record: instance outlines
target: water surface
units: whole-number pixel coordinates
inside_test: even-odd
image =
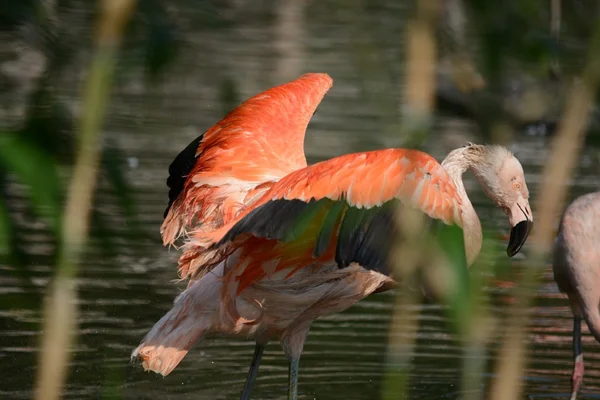
[[[80,305],[79,334],[66,394],[67,399],[94,399],[116,393],[127,399],[238,399],[253,351],[253,342],[228,338],[209,338],[191,352],[168,378],[143,372],[141,367],[129,364],[129,354],[148,330],[168,309],[183,286],[175,284],[177,251],[160,246],[159,229],[167,197],[165,181],[170,160],[194,138],[217,121],[231,105],[266,88],[285,75],[290,80],[303,71],[328,71],[336,83],[313,118],[306,141],[306,151],[310,162],[353,151],[395,146],[402,144],[402,134],[390,128],[389,115],[373,96],[398,91],[367,75],[354,64],[355,50],[345,39],[355,32],[346,20],[323,17],[323,10],[310,8],[312,19],[303,34],[305,49],[300,61],[288,68],[270,51],[272,31],[263,22],[246,21],[224,31],[195,33],[184,56],[158,88],[140,89],[139,82],[123,80],[117,87],[105,135],[125,151],[129,161],[127,173],[134,185],[144,230],[155,239],[149,243],[122,238],[117,259],[106,256],[95,246],[86,257],[79,280]],[[300,393],[301,399],[375,399],[379,396],[393,295],[387,292],[365,300],[345,312],[314,322],[301,360]],[[526,339],[532,344],[532,360],[523,379],[526,393],[532,399],[568,398],[571,367],[571,316],[565,297],[557,292],[549,264],[536,296],[534,317]],[[37,330],[41,314],[20,303],[17,294],[32,290],[10,277],[4,266],[0,275],[0,399],[31,399],[35,373]],[[441,306],[429,303],[420,310],[410,394],[415,399],[451,399],[458,398],[462,350],[451,334]],[[257,399],[286,399],[287,363],[277,343],[271,343],[265,353],[253,396]],[[544,138],[517,136],[510,145],[523,164],[532,196],[535,200],[541,167],[546,160],[547,144]],[[466,140],[480,141],[467,121],[439,119],[434,134],[425,147],[439,159]],[[600,347],[586,331],[584,339],[586,367],[583,398],[600,398]],[[576,177],[571,183],[572,195],[598,189],[598,149],[587,148]],[[31,253],[40,255],[33,266],[35,287],[44,287],[48,277],[48,239],[33,225],[26,240]],[[482,194],[469,175],[466,187],[484,224],[507,231],[506,218]],[[510,285],[500,279],[489,289],[494,295],[494,313],[501,317],[512,300]],[[231,102],[220,101],[223,81],[232,80],[237,94]],[[489,383],[499,335],[489,348],[487,367],[481,372]],[[380,43],[394,61],[402,41],[388,38]],[[60,95],[73,100],[77,93],[74,85],[65,85]],[[515,270],[528,267],[523,256],[512,263]],[[392,33],[390,37],[400,37],[398,26]],[[497,243],[503,256],[505,243]]]

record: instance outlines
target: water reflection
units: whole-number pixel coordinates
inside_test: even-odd
[[[74,350],[75,355],[67,393],[69,399],[98,398],[113,391],[131,399],[234,399],[239,395],[253,350],[253,342],[224,338],[209,338],[188,355],[174,373],[165,379],[129,364],[130,351],[154,323],[166,311],[181,288],[171,282],[176,276],[175,269],[176,251],[162,248],[159,243],[158,228],[166,197],[164,182],[166,167],[175,151],[187,143],[187,134],[172,138],[172,147],[160,153],[132,146],[126,150],[139,160],[139,166],[129,171],[139,189],[139,201],[145,226],[157,239],[152,243],[123,242],[123,251],[116,263],[97,250],[92,251],[79,279],[80,301],[79,338]],[[301,399],[376,399],[380,390],[387,330],[394,296],[384,293],[361,302],[346,312],[314,323],[302,358],[300,383]],[[548,266],[538,293],[528,339],[533,344],[531,362],[525,379],[526,393],[532,398],[564,398],[568,395],[571,369],[571,315],[564,297],[558,293]],[[18,294],[34,289],[2,274],[0,281],[0,325],[4,328],[0,345],[0,375],[7,377],[0,382],[0,398],[29,399],[35,370],[37,330],[40,314],[19,305]],[[411,394],[413,398],[457,398],[458,390],[461,349],[448,330],[442,308],[435,304],[423,305],[419,318],[420,327],[413,362]],[[266,351],[256,387],[255,398],[266,399],[286,398],[287,363],[277,343],[271,343]],[[584,339],[586,363],[585,389],[581,398],[600,398],[600,380],[600,346],[587,334]],[[535,172],[540,164],[539,153],[529,149],[539,147],[540,138],[519,143],[518,150],[533,191],[537,180]],[[493,293],[494,312],[501,316],[512,299],[510,279],[496,282],[489,290]],[[479,191],[475,191],[472,198],[481,218],[500,227],[504,226],[504,216],[497,213]],[[48,272],[40,250],[40,262],[33,267],[35,286],[44,286]],[[577,182],[593,181],[595,177],[592,169],[581,168]],[[487,375],[492,369],[497,343],[490,347]],[[512,263],[516,273],[528,265],[523,260]],[[431,147],[434,154],[442,154],[447,150],[440,145]],[[327,131],[313,129],[310,135],[327,136]],[[308,151],[313,160],[319,158],[309,146]],[[135,143],[133,132],[124,142]],[[575,185],[575,192],[588,190]]]

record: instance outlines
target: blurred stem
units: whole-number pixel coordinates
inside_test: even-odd
[[[57,2],[56,0],[43,0],[39,5],[39,13],[42,14],[42,18],[40,20],[44,20],[48,22],[48,23],[52,25],[53,34],[56,34],[55,30],[58,23],[57,12],[56,10]]]
[[[275,76],[277,84],[296,78],[302,72],[305,51],[304,47],[305,35],[305,16],[306,0],[289,0],[277,2],[275,8],[276,17],[275,24],[274,46],[278,55],[275,66]]]
[[[399,233],[397,245],[389,256],[394,265],[394,278],[404,286],[398,289],[388,338],[387,369],[383,387],[383,399],[407,398],[408,394],[411,359],[415,342],[418,325],[419,304],[422,299],[422,295],[419,287],[412,288],[411,285],[421,283],[416,280],[418,267],[427,255],[424,245],[427,241],[423,234],[424,217],[421,213],[406,206],[399,206],[396,216],[397,229]]]
[[[550,20],[551,28],[551,32],[556,42],[557,48],[559,43],[561,30],[561,18],[562,20],[561,11],[561,0],[551,0],[551,22]],[[555,54],[552,63],[551,67],[554,73],[558,74],[559,68],[559,58],[558,54]]]
[[[419,325],[418,313],[420,300],[419,293],[413,288],[405,287],[400,289],[397,296],[391,323],[388,341],[387,360],[387,369],[383,386],[383,399],[387,400],[408,398],[409,380],[410,375],[411,359],[415,343],[415,338]]]
[[[36,399],[53,400],[60,398],[67,373],[71,347],[77,319],[75,278],[79,261],[85,246],[89,229],[90,208],[95,185],[101,147],[100,138],[101,134],[100,130],[103,119],[122,31],[136,0],[103,0],[95,53],[84,95],[83,113],[80,122],[76,158],[66,202],[56,275],[45,303],[44,316],[43,342],[40,356],[36,389]]]
[[[561,21],[561,0],[551,0],[551,31],[557,41],[560,37]]]
[[[479,400],[483,398],[483,387],[482,383],[483,377],[482,373],[485,369],[486,359],[486,346],[491,335],[493,327],[493,322],[489,314],[489,293],[483,289],[489,284],[490,269],[489,264],[484,262],[478,262],[471,267],[473,271],[470,275],[470,299],[471,313],[463,340],[463,363],[461,387],[462,397],[463,400]]]
[[[402,118],[403,132],[410,133],[407,145],[421,142],[432,124],[432,113],[435,101],[436,87],[436,76],[437,50],[435,34],[435,24],[440,7],[439,0],[418,0],[418,6],[416,18],[408,24],[405,90],[403,102]]]
[[[405,142],[420,143],[428,133],[431,125],[435,94],[437,53],[435,35],[435,24],[437,13],[440,7],[438,0],[418,0],[416,17],[409,23],[406,61],[405,92],[403,101],[404,107],[402,114],[403,133],[409,138]],[[405,287],[398,292],[389,335],[388,364],[383,391],[383,399],[400,398],[408,398],[410,358],[415,344],[415,334],[418,328],[418,305],[421,299],[419,288],[411,289]],[[413,283],[420,262],[427,253],[423,247],[422,229],[424,220],[422,214],[406,207],[400,207],[397,214],[396,222],[400,234],[395,252],[389,256],[394,265],[395,279],[405,285]]]
[[[482,399],[482,371],[485,371],[486,357],[485,359],[486,347],[485,341],[473,340],[468,342],[464,348],[461,390],[463,394],[461,399],[466,400],[478,400]]]
[[[467,19],[464,5],[462,0],[446,0],[444,3],[444,14],[447,20],[448,27],[451,32],[449,36],[451,53],[450,57],[451,77],[452,81],[458,90],[463,93],[468,93],[474,90],[482,89],[486,84],[474,65],[467,41]]]
[[[517,291],[515,304],[512,308],[507,325],[506,338],[500,350],[498,373],[492,387],[491,400],[510,400],[520,398],[521,386],[521,377],[526,363],[525,330],[528,320],[527,311],[535,294],[543,261],[550,251],[554,234],[553,225],[562,210],[567,192],[567,186],[577,162],[577,158],[584,138],[600,74],[600,29],[597,29],[590,42],[588,54],[588,61],[584,70],[581,81],[574,84],[567,102],[567,108],[551,147],[551,152],[548,158],[551,162],[546,163],[543,175],[541,189],[537,197],[536,218],[536,226],[531,238],[534,252],[531,266],[525,269]]]

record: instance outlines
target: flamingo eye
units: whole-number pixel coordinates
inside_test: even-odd
[[[513,184],[513,189],[518,190],[520,190],[521,186],[520,182],[516,181],[514,181]]]

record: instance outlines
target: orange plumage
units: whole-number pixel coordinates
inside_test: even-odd
[[[429,155],[417,150],[390,149],[350,154],[307,166],[303,150],[304,131],[319,102],[332,85],[332,79],[325,74],[310,74],[255,96],[240,106],[183,151],[170,167],[170,204],[162,229],[164,244],[173,243],[182,232],[188,235],[179,263],[180,277],[191,280],[188,287],[177,299],[172,309],[153,327],[131,356],[141,358],[144,368],[166,375],[174,369],[194,343],[210,333],[243,335],[257,339],[256,352],[241,399],[248,400],[265,342],[277,336],[290,362],[290,399],[296,399],[298,361],[311,324],[318,317],[342,311],[370,294],[388,289],[395,284],[386,260],[395,234],[394,212],[396,203],[403,203],[422,211],[433,220],[470,229],[469,255],[476,256],[480,250],[481,230],[477,216],[466,196],[460,176],[468,166],[510,165],[521,168],[507,150],[471,145],[452,151],[442,165]],[[523,231],[523,216],[514,216],[520,230],[512,247],[519,249],[528,233]],[[513,182],[494,175],[484,175],[491,182]],[[527,203],[520,210],[530,211]]]
[[[391,200],[396,199],[421,210],[434,219],[440,220],[447,224],[462,225],[460,206],[462,202],[454,184],[447,173],[433,157],[418,150],[400,149],[387,149],[345,155],[312,165],[291,173],[276,183],[259,199],[226,225],[212,232],[192,232],[188,247],[213,249],[213,258],[204,261],[202,266],[196,269],[196,273],[203,273],[229,258],[236,251],[235,264],[228,273],[222,293],[222,302],[229,305],[232,319],[239,318],[234,306],[234,298],[246,288],[274,273],[284,270],[291,276],[301,268],[335,264],[336,260],[336,243],[343,213],[334,221],[333,237],[323,254],[314,256],[317,236],[330,209],[338,202],[346,203],[346,213],[348,208],[367,210],[380,207]],[[299,200],[306,203],[322,199],[332,200],[314,214],[302,234],[291,241],[254,231],[236,231],[236,226],[243,223],[251,213],[261,212],[260,208],[270,202],[280,200]],[[276,217],[266,225],[278,225],[282,223]],[[271,218],[272,209],[266,211],[266,219]]]
[[[307,166],[303,148],[305,130],[320,101],[332,85],[332,79],[326,74],[307,74],[294,81],[272,88],[249,99],[231,112],[203,135],[188,161],[196,161],[191,169],[183,172],[186,176],[182,191],[174,193],[176,197],[167,212],[161,230],[164,244],[173,244],[180,235],[190,228],[201,229],[208,231],[219,227],[231,220],[241,209],[250,204],[273,183],[291,172]],[[171,175],[182,173],[178,168]]]
[[[461,199],[453,182],[437,160],[424,152],[408,149],[386,149],[345,155],[312,165],[289,174],[277,182],[250,206],[246,208],[234,219],[220,228],[210,232],[198,231],[191,233],[188,247],[206,248],[219,241],[240,220],[253,211],[269,201],[280,199],[297,199],[307,202],[312,199],[318,200],[325,198],[336,200],[345,199],[349,205],[359,208],[370,208],[395,198],[420,209],[432,218],[441,220],[448,224],[455,224],[462,226],[460,211]]]

